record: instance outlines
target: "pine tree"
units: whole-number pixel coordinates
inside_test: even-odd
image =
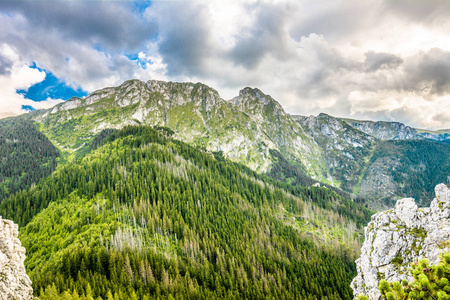
[[[422,259],[419,261],[412,264],[410,270],[410,272],[414,279],[411,283],[403,279],[401,283],[397,281],[391,283],[384,280],[380,280],[379,289],[383,298],[388,300],[409,299],[422,299],[445,300],[450,300],[450,253],[448,253],[443,255],[443,256],[438,264],[431,266],[430,267],[428,259]],[[359,299],[364,300],[368,298],[360,294]]]

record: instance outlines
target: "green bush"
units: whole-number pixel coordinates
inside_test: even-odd
[[[450,300],[450,285],[449,281],[450,275],[450,252],[441,257],[440,263],[430,266],[428,259],[422,259],[419,261],[412,264],[410,269],[411,275],[415,278],[411,283],[406,280],[402,280],[402,282],[388,282],[385,280],[381,280],[379,284],[379,289],[383,299],[393,300],[406,299],[422,299],[445,300]],[[358,300],[364,300],[368,298],[365,295],[360,295]]]

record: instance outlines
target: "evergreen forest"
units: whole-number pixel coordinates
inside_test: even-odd
[[[373,212],[326,187],[309,187],[282,182],[254,172],[244,166],[225,159],[221,154],[194,147],[173,138],[169,129],[144,126],[127,126],[120,130],[105,130],[70,160],[63,160],[56,166],[59,153],[44,136],[35,133],[34,140],[16,137],[20,141],[12,141],[3,129],[0,144],[13,157],[23,149],[23,156],[35,155],[38,167],[34,173],[20,165],[21,158],[12,170],[4,173],[1,187],[5,190],[0,205],[0,215],[19,224],[21,241],[27,252],[26,267],[36,295],[42,300],[49,299],[351,299],[353,295],[349,285],[356,272],[354,261],[357,257],[362,239],[362,230]],[[27,122],[7,128],[6,132],[34,132],[35,124]],[[24,178],[22,184],[13,188],[10,183],[13,176]],[[40,152],[31,147],[40,147]]]
[[[49,141],[47,137],[38,130],[32,121],[20,117],[16,118],[0,119],[0,201],[5,198],[19,191],[30,187],[39,181],[40,179],[49,175],[56,169],[57,160],[60,155],[55,146]]]
[[[444,143],[426,140],[393,140],[391,141],[383,141],[379,143],[371,159],[374,162],[379,159],[388,159],[390,167],[388,175],[393,177],[393,181],[397,184],[399,194],[405,197],[412,197],[422,206],[428,206],[434,196],[434,188],[437,184],[449,182],[450,156],[450,147]],[[390,206],[394,206],[397,199],[389,198],[383,200],[389,202]]]

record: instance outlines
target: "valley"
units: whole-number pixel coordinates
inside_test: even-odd
[[[399,123],[361,121],[337,118],[326,114],[306,117],[287,114],[278,102],[258,89],[245,88],[233,99],[226,101],[213,89],[203,84],[130,80],[117,87],[107,88],[91,93],[85,98],[74,98],[47,110],[39,110],[17,117],[0,120],[0,145],[3,165],[0,180],[0,215],[17,223],[20,229],[19,238],[27,252],[25,267],[33,283],[34,295],[42,299],[243,299],[317,299],[353,299],[350,283],[357,273],[354,261],[359,255],[364,236],[363,231],[375,211],[393,207],[398,198],[413,196],[422,207],[428,205],[433,197],[435,185],[448,182],[450,170],[450,147],[443,132],[423,132]]]

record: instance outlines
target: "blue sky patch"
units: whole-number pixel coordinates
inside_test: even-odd
[[[31,111],[35,110],[35,108],[31,106],[27,105],[22,105],[22,110]]]
[[[81,88],[77,89],[73,89],[72,87],[66,85],[63,81],[59,79],[52,73],[46,70],[37,67],[34,63],[30,68],[37,69],[46,73],[46,76],[44,80],[32,86],[26,90],[17,90],[17,93],[22,94],[26,98],[38,102],[46,100],[49,98],[56,99],[60,99],[67,100],[75,96],[79,97],[83,97],[87,95],[87,92],[82,90]],[[26,108],[22,107],[22,109],[28,109]]]
[[[137,65],[143,69],[146,69],[146,63],[148,62],[145,58],[145,60],[139,58],[139,54],[126,54],[125,56],[132,61],[134,61]]]
[[[143,14],[148,7],[151,6],[151,1],[147,0],[142,0],[140,1],[134,1],[133,4],[133,11],[137,12],[141,14]]]

